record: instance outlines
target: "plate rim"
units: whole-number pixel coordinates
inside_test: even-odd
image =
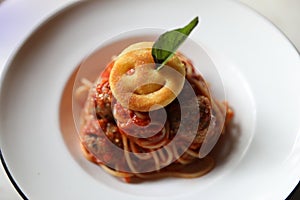
[[[15,48],[9,55],[7,59],[4,63],[3,69],[0,73],[0,91],[2,91],[3,87],[3,83],[8,71],[10,65],[11,65],[18,53],[22,48],[28,41],[32,36],[35,33],[41,28],[57,16],[66,11],[74,7],[78,4],[83,3],[82,1],[78,0],[73,0],[64,4],[60,5],[56,8],[51,11],[45,16],[40,19],[40,22],[33,26],[26,36],[18,43],[17,44]],[[10,171],[8,166],[6,163],[4,154],[2,153],[2,149],[0,145],[0,158],[2,166],[9,180],[13,187],[16,191],[19,196],[20,197],[25,200],[29,200],[29,199],[18,184],[13,175]]]
[[[278,25],[277,25],[261,13],[257,10],[256,10],[245,3],[244,3],[240,1],[235,1],[236,3],[241,5],[241,6],[245,7],[255,13],[261,17],[266,21],[272,25],[272,26],[276,28],[276,30],[280,32],[284,37],[292,46],[297,53],[299,58],[300,56],[300,51],[287,35],[284,31],[280,29]],[[300,177],[298,181],[298,182],[293,188],[293,189],[286,198],[286,200],[291,200],[296,192],[298,191],[300,194]],[[235,0],[231,0],[233,1]]]

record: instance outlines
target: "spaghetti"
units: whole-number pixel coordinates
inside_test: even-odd
[[[171,176],[185,178],[192,178],[202,176],[212,170],[215,162],[213,158],[208,155],[204,156],[199,155],[201,146],[211,138],[218,134],[218,130],[225,130],[226,126],[231,120],[233,116],[233,112],[226,103],[219,102],[210,97],[209,91],[207,85],[201,75],[196,73],[195,69],[191,61],[181,54],[176,52],[176,56],[183,65],[185,71],[184,75],[186,82],[182,85],[183,91],[188,83],[191,86],[196,97],[187,101],[196,101],[199,109],[199,119],[190,119],[191,124],[198,124],[196,133],[189,133],[188,129],[185,135],[180,137],[179,142],[170,143],[176,137],[179,129],[182,117],[189,117],[187,116],[181,116],[181,107],[188,107],[190,103],[180,104],[176,98],[164,106],[166,117],[165,121],[159,117],[162,117],[161,108],[150,112],[133,110],[121,104],[111,90],[109,77],[116,61],[114,59],[105,69],[98,80],[93,84],[87,80],[82,80],[82,86],[77,89],[76,94],[79,98],[88,91],[88,97],[83,108],[80,133],[81,139],[81,147],[86,158],[92,162],[98,164],[108,173],[112,175],[124,179],[127,183],[136,180],[150,179]],[[151,115],[156,115],[157,119],[152,121]],[[209,126],[213,123],[213,129],[209,131]],[[191,143],[186,142],[192,137]],[[148,166],[154,165],[154,170]],[[136,126],[144,128],[138,130]],[[183,148],[187,144],[187,148]]]

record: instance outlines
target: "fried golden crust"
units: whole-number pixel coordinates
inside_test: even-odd
[[[116,60],[110,74],[109,81],[113,95],[121,105],[135,111],[147,112],[153,110],[164,107],[173,101],[182,89],[185,79],[185,68],[183,64],[175,54],[166,64],[166,65],[159,70],[156,70],[155,64],[151,52],[151,47],[149,47],[151,43],[146,43],[144,44],[138,43],[133,45],[139,48],[129,47],[120,54]]]

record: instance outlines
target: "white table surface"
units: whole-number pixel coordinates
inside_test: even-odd
[[[31,32],[38,24],[58,9],[76,0],[3,0],[5,1],[0,0],[0,74],[2,73],[3,67],[7,62],[14,51]],[[300,11],[299,13],[300,5],[300,0],[240,0],[271,20],[275,25],[281,29],[300,51]],[[19,200],[21,199],[13,187],[6,175],[1,164],[0,165],[0,200]]]

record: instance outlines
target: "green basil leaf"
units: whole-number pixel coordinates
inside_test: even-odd
[[[158,64],[156,68],[158,70],[170,59],[179,47],[185,40],[196,26],[198,23],[198,17],[195,17],[191,22],[182,28],[177,29],[169,31],[168,31],[163,34],[157,39],[153,45],[152,50],[152,55],[154,60],[156,64]]]

